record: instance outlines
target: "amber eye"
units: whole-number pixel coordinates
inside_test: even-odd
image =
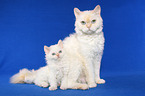
[[[85,21],[81,21],[81,24],[84,25],[87,23]]]
[[[61,49],[59,52],[60,53],[62,53]]]
[[[57,55],[54,53],[52,53],[52,55]]]
[[[95,19],[91,21],[91,23],[95,23],[97,21]]]

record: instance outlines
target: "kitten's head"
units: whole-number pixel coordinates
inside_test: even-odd
[[[94,10],[85,11],[81,11],[77,8],[74,8],[74,12],[76,19],[75,24],[76,30],[75,28],[76,32],[80,32],[78,33],[80,34],[84,33],[82,34],[87,34],[89,35],[94,33],[101,32],[96,30],[99,30],[101,28],[102,31],[102,25],[103,25],[102,21],[103,21],[100,14],[101,10],[100,6],[98,5],[94,8]]]
[[[50,46],[51,47],[44,46],[44,51],[46,55],[45,54],[46,60],[52,60],[56,61],[62,58],[64,54],[63,48],[63,44],[61,40],[60,41],[59,39],[58,44]]]

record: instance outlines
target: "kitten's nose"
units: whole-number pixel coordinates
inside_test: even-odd
[[[56,55],[59,59],[59,54],[57,54]]]

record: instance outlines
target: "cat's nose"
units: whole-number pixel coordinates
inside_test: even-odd
[[[91,24],[87,24],[86,27],[89,28],[91,27]]]
[[[57,54],[56,55],[59,59],[59,54]]]

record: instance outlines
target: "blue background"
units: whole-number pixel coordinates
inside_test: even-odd
[[[0,95],[3,96],[61,96],[98,96],[145,96],[145,77],[145,13],[145,0],[0,0]],[[25,68],[32,69],[37,69],[40,67],[45,65],[43,46],[48,45],[56,44],[59,39],[63,39],[70,34],[74,32],[74,27],[75,17],[73,12],[73,8],[76,7],[82,10],[93,10],[98,3],[102,8],[101,14],[104,21],[104,32],[106,41],[104,53],[102,61],[101,72],[101,77],[106,80],[106,84],[99,85],[95,88],[90,89],[85,91],[79,90],[68,90],[64,91],[62,90],[50,91],[46,88],[41,88],[37,86],[28,84],[10,84],[9,81],[10,76],[11,76],[19,71],[19,69]]]

